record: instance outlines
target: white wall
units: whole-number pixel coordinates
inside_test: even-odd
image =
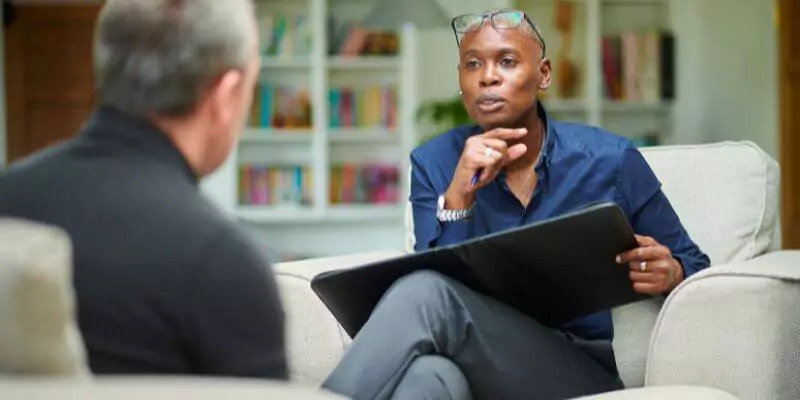
[[[779,121],[778,107],[777,34],[774,28],[772,2],[767,0],[672,0],[672,19],[678,45],[678,95],[680,100],[676,107],[675,119],[677,140],[681,143],[697,143],[727,140],[751,140],[777,159]]]

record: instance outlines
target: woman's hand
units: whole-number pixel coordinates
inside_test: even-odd
[[[497,128],[479,135],[472,136],[467,140],[454,174],[453,179],[445,195],[445,204],[448,209],[467,209],[474,201],[474,192],[492,181],[506,165],[524,155],[528,148],[523,144],[516,144],[509,147],[507,141],[521,138],[528,133],[526,128],[516,129]],[[473,185],[472,179],[481,170],[478,181]]]
[[[682,266],[672,255],[670,250],[651,237],[635,235],[640,247],[619,255],[617,259],[617,263],[628,265],[634,290],[640,293],[654,295],[660,295],[671,291],[684,279]]]

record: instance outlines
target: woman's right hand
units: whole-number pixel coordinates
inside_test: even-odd
[[[468,138],[454,174],[453,179],[445,195],[445,207],[452,210],[469,208],[474,201],[475,191],[485,186],[496,178],[503,167],[525,154],[527,148],[522,142],[509,147],[507,141],[519,139],[527,134],[527,129],[523,128],[517,129],[497,128],[484,133]],[[472,179],[480,169],[479,179],[473,184]],[[487,149],[491,149],[490,153]]]

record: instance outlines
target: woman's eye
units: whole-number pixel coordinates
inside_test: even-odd
[[[469,69],[473,69],[479,67],[479,65],[478,61],[472,60],[466,62],[466,67]]]
[[[516,65],[517,64],[516,60],[509,58],[505,58],[500,61],[501,66],[506,67],[512,67]]]

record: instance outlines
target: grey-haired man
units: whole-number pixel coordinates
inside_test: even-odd
[[[96,31],[95,62],[99,107],[78,135],[11,166],[0,178],[0,213],[57,225],[66,230],[74,244],[74,275],[80,327],[88,353],[93,373],[191,374],[287,378],[284,344],[284,316],[273,275],[260,252],[255,249],[247,235],[201,196],[197,182],[224,163],[246,120],[260,68],[254,11],[251,0],[106,0]]]

